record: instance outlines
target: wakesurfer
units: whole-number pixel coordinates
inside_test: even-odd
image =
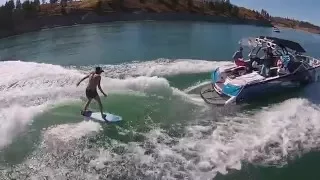
[[[101,92],[105,97],[107,96],[102,89],[100,84],[101,80],[101,73],[104,72],[101,67],[96,67],[94,72],[92,72],[80,80],[77,84],[78,87],[82,81],[88,78],[89,78],[89,81],[85,91],[87,99],[88,99],[81,113],[83,116],[87,110],[88,107],[92,100],[93,99],[95,99],[98,103],[99,105],[102,118],[105,118],[105,116],[103,113],[103,108],[100,97],[99,96],[97,90],[97,86]]]

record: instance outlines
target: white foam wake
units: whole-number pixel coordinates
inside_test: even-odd
[[[94,135],[100,131],[102,127],[99,123],[96,123],[92,121],[81,121],[83,122],[72,124],[64,124],[51,127],[46,130],[44,134],[44,138],[43,142],[46,147],[47,148],[51,150],[51,153],[61,153],[61,151],[66,151],[67,149],[72,150],[73,148],[72,143],[76,140],[87,136]]]
[[[155,129],[146,134],[147,139],[143,144],[135,143],[127,145],[127,150],[125,155],[127,164],[133,163],[141,177],[172,179],[171,178],[207,179],[211,179],[215,177],[217,173],[227,174],[230,169],[241,169],[242,161],[245,161],[262,165],[276,165],[280,166],[286,163],[288,159],[295,158],[301,154],[320,147],[320,107],[312,104],[303,99],[292,99],[285,102],[266,109],[264,109],[252,116],[243,114],[238,117],[228,117],[214,126],[204,126],[202,125],[190,126],[186,129],[186,136],[179,139],[167,135],[165,131],[159,129]],[[109,169],[123,161],[119,160],[121,155],[112,154],[114,158],[110,159],[110,155],[106,158],[97,157],[94,162],[99,165],[99,169]],[[129,165],[120,169],[130,169]],[[125,173],[137,173],[129,171]],[[101,163],[105,165],[102,168]]]
[[[86,74],[75,69],[67,69],[61,66],[41,63],[14,61],[6,61],[0,63],[0,74],[1,78],[0,83],[0,118],[2,116],[1,123],[7,125],[2,127],[2,132],[6,132],[8,135],[3,137],[0,143],[3,146],[9,143],[16,134],[21,131],[26,124],[31,121],[36,114],[46,109],[48,105],[56,104],[64,100],[76,100],[85,95],[84,89],[87,82],[83,82],[80,87],[76,87],[76,83]],[[118,92],[116,93],[132,91],[151,95],[168,96],[177,95],[183,97],[191,101],[195,98],[189,98],[187,94],[175,88],[172,88],[166,78],[140,76],[138,77],[129,77],[125,79],[116,79],[108,77],[103,78],[102,86],[104,90],[110,93]],[[9,113],[20,112],[19,114],[20,118]]]
[[[175,60],[163,59],[159,59],[154,61],[140,62],[127,63],[116,65],[101,65],[104,69],[108,77],[112,77],[121,78],[131,76],[135,77],[138,76],[170,76],[182,74],[204,73],[213,71],[215,69],[220,66],[228,66],[233,64],[232,62],[224,61],[208,61],[202,60],[180,59]],[[88,71],[93,69],[93,67],[81,67],[81,69]]]
[[[31,121],[35,115],[45,110],[52,105],[63,101],[69,99],[73,89],[66,88],[75,82],[76,78],[81,74],[76,71],[66,70],[59,66],[35,63],[29,63],[17,61],[0,62],[0,74],[1,78],[0,83],[0,109],[1,133],[3,133],[0,140],[0,149],[11,142],[16,135],[22,132]]]
[[[35,107],[25,108],[18,105],[13,105],[9,108],[6,108],[0,109],[0,125],[1,123],[0,130],[0,149],[1,149],[6,145],[10,143],[11,143],[13,137],[23,131],[24,127],[28,125],[29,121],[35,114],[35,112],[39,112],[42,108],[43,107]]]
[[[86,146],[87,141],[74,141],[70,143],[73,138],[66,137],[62,138],[61,132],[72,131],[75,137],[83,136],[81,125],[63,125],[47,130],[44,134],[44,149],[21,165],[17,170],[18,177],[23,177],[24,173],[36,178],[41,178],[47,176],[53,179],[64,177],[91,179],[89,178],[104,179],[108,178],[121,179],[130,176],[143,179],[213,179],[218,173],[227,174],[231,168],[241,170],[243,161],[265,165],[276,165],[280,166],[286,163],[288,159],[296,157],[301,154],[320,147],[320,107],[311,103],[304,99],[291,99],[279,104],[261,110],[252,115],[240,114],[236,117],[227,117],[216,123],[210,123],[188,126],[183,137],[175,137],[170,135],[164,130],[157,128],[145,133],[145,140],[141,142],[135,142],[124,144],[119,141],[113,140],[109,148],[104,148],[94,145]],[[99,126],[92,126],[91,131],[95,132],[99,131]],[[212,117],[208,117],[208,122],[212,122]],[[67,143],[57,143],[55,142],[69,142]]]
[[[213,131],[212,127],[206,126],[190,126],[188,129],[188,135],[180,140],[178,144],[172,147],[161,144],[155,143],[158,147],[159,153],[164,152],[169,153],[164,155],[164,159],[172,156],[176,158],[175,162],[181,162],[171,164],[169,168],[171,176],[179,172],[171,172],[176,168],[182,166],[192,171],[186,174],[194,179],[211,179],[218,173],[226,174],[229,169],[241,169],[241,162],[244,161],[266,165],[282,165],[286,163],[288,159],[294,158],[298,155],[320,147],[320,130],[320,107],[309,102],[303,99],[291,99],[280,104],[261,111],[252,116],[240,115],[237,117],[230,117],[218,123],[216,129]]]

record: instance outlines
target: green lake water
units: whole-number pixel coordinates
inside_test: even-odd
[[[320,179],[316,162],[320,161],[318,150],[320,146],[320,84],[313,84],[302,89],[249,105],[226,108],[214,107],[205,104],[197,92],[200,86],[209,81],[211,71],[218,66],[232,63],[231,58],[240,40],[260,35],[281,37],[299,42],[307,51],[308,56],[320,57],[320,36],[308,33],[281,28],[281,33],[274,33],[271,28],[248,26],[190,22],[119,22],[115,23],[86,25],[45,30],[7,38],[0,40],[0,76],[0,179],[172,179],[265,180]],[[124,117],[122,122],[111,124],[98,123],[84,120],[79,113],[85,102],[85,81],[77,88],[76,83],[97,65],[101,65],[105,71],[102,80],[102,88],[108,93],[108,97],[102,99],[104,110]],[[97,104],[93,102],[89,109],[98,110]]]

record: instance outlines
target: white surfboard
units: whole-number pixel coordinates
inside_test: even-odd
[[[93,120],[101,122],[117,122],[122,120],[122,117],[120,116],[109,113],[103,113],[105,114],[105,118],[102,117],[100,112],[86,111],[83,116],[87,117]]]

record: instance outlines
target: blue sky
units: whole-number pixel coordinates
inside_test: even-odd
[[[320,13],[319,9],[320,5],[320,0],[231,0],[231,3],[241,6],[260,11],[262,8],[268,11],[271,15],[276,16],[287,17],[291,17],[300,20],[308,21],[317,25],[320,25]],[[0,4],[5,4],[3,3],[7,0],[0,0]]]
[[[270,15],[274,16],[289,17],[299,20],[307,21],[314,24],[319,25],[320,25],[320,0],[230,0],[231,3],[244,7],[246,7],[250,9],[254,9],[260,11],[262,8],[268,11]]]

